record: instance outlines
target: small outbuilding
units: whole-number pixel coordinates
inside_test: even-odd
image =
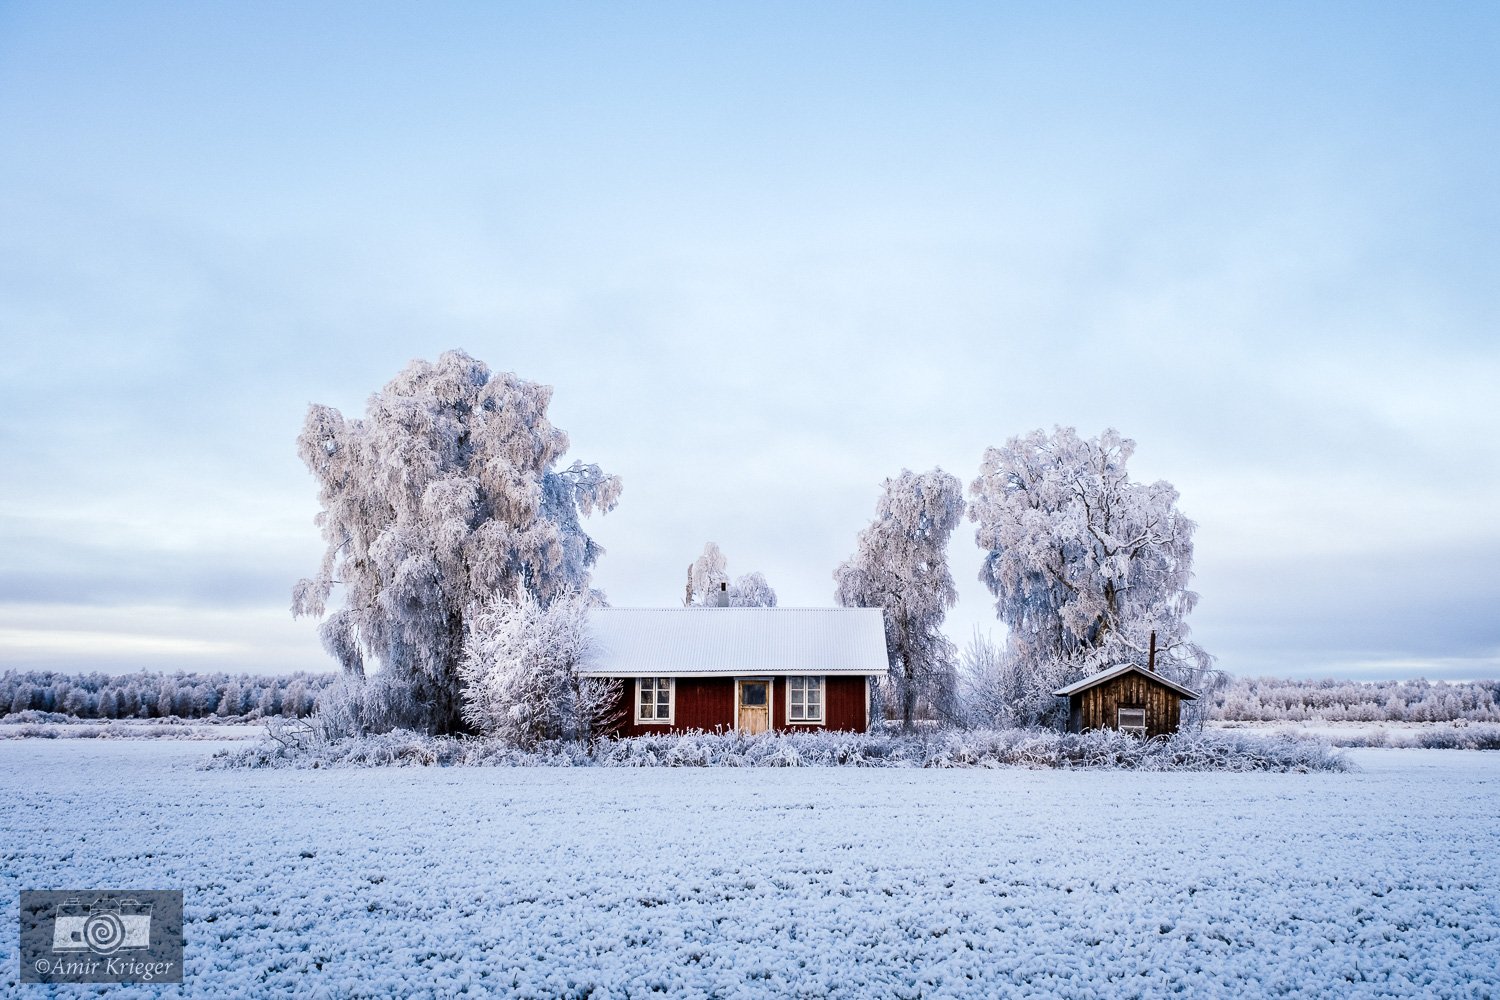
[[[866,731],[869,721],[869,679],[886,675],[888,668],[882,613],[878,609],[689,607],[685,608],[602,608],[589,611],[590,654],[579,675],[622,680],[616,735],[627,736],[690,730],[757,732],[816,729]]]
[[[1055,696],[1069,698],[1068,731],[1075,733],[1093,729],[1115,729],[1147,737],[1172,734],[1178,731],[1181,719],[1181,701],[1198,699],[1197,693],[1164,677],[1151,669],[1134,664],[1122,664],[1103,671],[1069,686],[1053,691]]]

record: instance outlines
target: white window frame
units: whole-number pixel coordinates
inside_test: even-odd
[[[1146,732],[1146,709],[1142,707],[1118,707],[1117,712],[1117,727],[1120,731],[1145,736]],[[1140,725],[1126,725],[1125,721],[1126,713],[1139,713]]]
[[[825,675],[793,675],[787,677],[786,708],[786,725],[826,725],[827,711],[827,688]],[[798,681],[807,682],[816,682],[818,689],[818,715],[814,718],[793,719],[792,715],[793,701],[793,684]],[[805,690],[804,692],[804,712],[805,710]]]
[[[634,688],[634,720],[636,725],[673,725],[675,720],[675,677],[636,677]],[[655,715],[656,697],[652,698],[653,716],[647,717],[642,715],[642,696],[643,686],[649,682],[652,686],[653,697],[662,681],[666,683],[668,692],[667,713],[665,718]]]

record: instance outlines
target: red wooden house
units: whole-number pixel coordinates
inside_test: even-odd
[[[869,678],[883,676],[888,670],[882,613],[878,609],[689,607],[656,609],[604,608],[590,611],[591,654],[579,674],[622,680],[618,736],[690,730],[761,732],[767,730],[830,729],[864,731],[869,723]]]

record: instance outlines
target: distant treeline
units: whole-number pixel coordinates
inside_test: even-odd
[[[299,673],[265,676],[244,674],[204,673],[67,674],[50,671],[7,671],[0,675],[0,715],[31,710],[63,713],[85,719],[249,717],[310,715],[319,692],[336,678],[336,673]]]
[[[85,719],[248,717],[311,715],[318,695],[339,676],[335,673],[298,673],[283,675],[208,673],[65,674],[56,671],[10,671],[0,674],[0,715],[31,710],[63,713]],[[1263,677],[1233,679],[1210,708],[1209,717],[1227,721],[1299,721],[1312,720],[1378,722],[1500,722],[1500,680],[1454,682],[1418,680],[1402,681],[1293,680]]]
[[[1500,722],[1500,680],[1449,682],[1424,680],[1359,682],[1344,680],[1292,680],[1263,677],[1233,679],[1217,700],[1209,717],[1224,720],[1249,721],[1295,721],[1312,720],[1376,722],[1450,722],[1458,720],[1481,722]]]

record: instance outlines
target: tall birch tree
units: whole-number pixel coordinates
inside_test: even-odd
[[[904,728],[911,729],[920,700],[925,698],[943,715],[950,715],[953,691],[955,648],[941,629],[945,614],[957,602],[957,592],[947,562],[947,544],[963,513],[962,485],[956,477],[936,468],[920,475],[904,469],[898,477],[885,480],[873,521],[859,533],[855,553],[835,570],[836,600],[844,607],[873,607],[882,609],[891,674],[890,678]]]
[[[461,351],[448,351],[433,362],[415,361],[369,399],[364,418],[346,418],[333,406],[311,405],[298,441],[299,454],[317,481],[321,510],[316,519],[327,546],[318,572],[294,587],[292,613],[322,618],[322,641],[350,677],[362,678],[368,661],[378,662],[399,723],[449,733],[463,727],[460,663],[468,620],[488,598],[527,592],[544,606],[560,593],[588,590],[590,569],[603,551],[581,528],[581,517],[613,509],[620,491],[620,479],[582,461],[557,469],[569,445],[567,434],[546,419],[552,389],[490,368]]]
[[[1009,627],[1009,646],[1037,691],[1065,685],[1118,662],[1146,663],[1151,632],[1157,635],[1157,667],[1169,676],[1193,687],[1217,682],[1210,655],[1190,640],[1186,619],[1199,597],[1189,589],[1195,524],[1177,508],[1178,491],[1167,481],[1132,482],[1126,468],[1136,444],[1110,428],[1096,438],[1084,439],[1071,427],[1010,438],[1003,447],[986,449],[979,476],[970,486],[969,518],[977,524],[976,541],[984,555],[980,578],[996,598],[997,617]]]

